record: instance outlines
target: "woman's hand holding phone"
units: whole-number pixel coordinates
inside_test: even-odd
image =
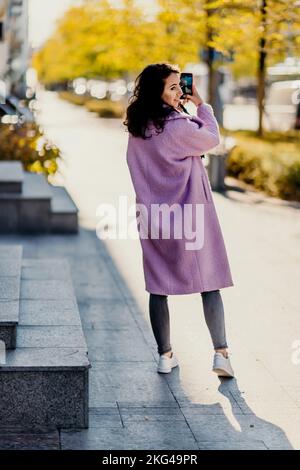
[[[193,82],[192,91],[193,89],[193,94],[191,95],[185,95],[185,96],[187,99],[187,101],[191,101],[196,106],[198,106],[203,103],[203,100],[199,94],[197,89]]]
[[[182,103],[183,105],[190,101],[194,103],[197,106],[203,103],[204,102],[200,96],[194,84],[192,86],[192,90],[193,94],[191,95],[185,94]]]

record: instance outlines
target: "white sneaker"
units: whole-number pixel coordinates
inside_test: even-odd
[[[222,353],[218,352],[217,351],[214,355],[213,366],[212,370],[219,376],[228,377],[234,377],[234,372],[231,365],[229,357],[225,358]]]
[[[157,369],[158,374],[159,373],[170,373],[172,369],[178,366],[178,361],[173,352],[172,355],[170,358],[164,354],[159,356],[159,361]]]

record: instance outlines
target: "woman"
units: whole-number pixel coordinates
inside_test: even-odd
[[[168,295],[183,295],[197,292],[201,293],[205,318],[212,340],[215,352],[213,362],[213,369],[218,375],[234,377],[228,354],[224,318],[223,304],[219,289],[233,285],[225,247],[207,175],[200,156],[219,143],[219,129],[211,106],[203,101],[193,85],[193,95],[182,95],[180,84],[180,72],[179,67],[166,63],[148,65],[136,79],[134,92],[127,110],[125,123],[129,132],[127,155],[127,161],[136,195],[138,228],[143,255],[143,264],[146,289],[150,294],[149,303],[150,319],[159,354],[158,373],[168,373],[179,364],[170,344],[170,328],[168,304]],[[187,101],[194,103],[197,108],[197,116],[192,116],[181,110]],[[161,225],[159,211],[166,207],[177,209],[169,212],[168,225],[165,218]],[[188,228],[199,239],[193,245],[186,233]],[[174,230],[182,227],[182,222],[184,226],[180,238]],[[167,233],[167,237],[162,236],[164,229],[171,229]]]

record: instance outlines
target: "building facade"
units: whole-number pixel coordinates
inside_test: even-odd
[[[30,53],[28,35],[28,0],[0,0],[0,80],[5,83],[7,91],[15,93],[21,97],[25,96],[26,90],[26,73],[28,66]]]

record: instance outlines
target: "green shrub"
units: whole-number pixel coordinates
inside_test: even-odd
[[[227,173],[232,176],[253,186],[271,196],[277,197],[288,200],[300,201],[300,141],[297,131],[291,131],[283,133],[277,132],[267,132],[263,139],[256,137],[254,132],[250,131],[240,131],[229,133],[235,137],[237,144],[231,151],[227,161]]]
[[[85,95],[77,95],[74,93],[67,91],[62,91],[58,93],[58,94],[60,98],[70,102],[73,104],[78,105],[84,105],[86,101],[90,100],[89,99],[89,97]]]
[[[279,177],[277,182],[278,186],[278,195],[284,199],[300,201],[300,161],[296,161],[290,165],[285,173]]]
[[[22,162],[24,169],[27,171],[46,174],[47,176],[55,174],[58,168],[58,161],[61,157],[59,149],[54,145],[44,136],[42,131],[36,123],[26,123],[21,126],[0,124],[0,160],[5,160],[18,161]]]
[[[123,118],[125,113],[124,105],[120,102],[114,102],[110,100],[105,99],[101,100],[91,98],[85,95],[77,95],[71,92],[67,91],[59,92],[59,97],[72,103],[78,105],[84,105],[89,111],[97,113],[100,117],[109,118]]]
[[[93,112],[97,112],[100,117],[111,118],[122,118],[124,114],[124,109],[123,105],[119,102],[113,102],[109,100],[101,100],[91,99],[85,103],[86,108],[90,111]]]

